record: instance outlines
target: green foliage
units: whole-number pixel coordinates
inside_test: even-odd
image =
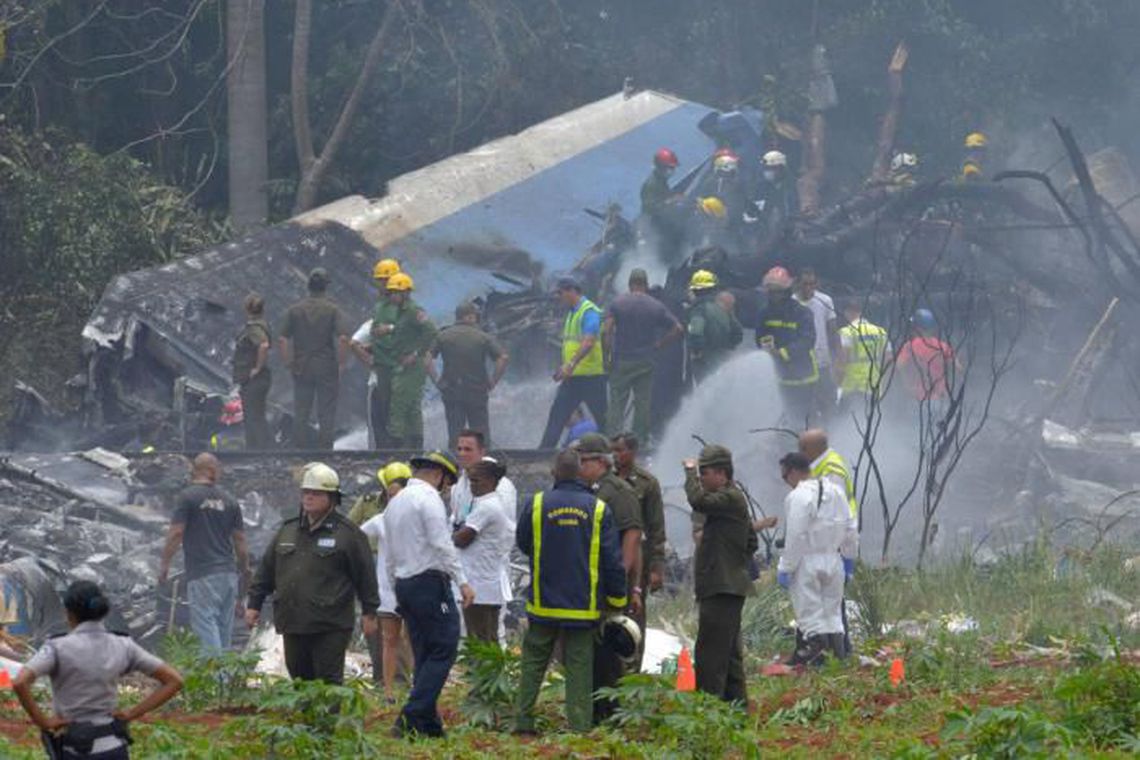
[[[703,692],[677,692],[668,678],[640,674],[623,677],[617,687],[598,689],[598,695],[618,700],[619,706],[612,720],[613,724],[635,739],[652,741],[670,756],[693,758],[722,758],[732,751],[751,758],[759,756],[746,712],[740,707]]]
[[[161,646],[165,659],[184,675],[184,688],[178,697],[187,711],[221,710],[249,706],[261,701],[257,687],[258,677],[255,670],[260,658],[260,651],[240,652],[229,651],[206,657],[202,656],[196,637],[190,631],[180,630],[165,637]]]
[[[826,698],[812,695],[801,699],[790,707],[777,709],[768,720],[769,725],[796,725],[805,726],[809,725],[825,713],[828,707]]]
[[[470,688],[463,702],[464,713],[471,724],[496,729],[500,728],[514,714],[514,702],[521,674],[520,656],[515,652],[502,648],[496,643],[486,642],[469,637],[464,640],[464,644],[459,656],[459,662],[465,668],[466,678]]]
[[[1069,730],[1056,724],[1040,711],[1031,708],[991,707],[974,714],[967,710],[951,714],[942,735],[948,738],[961,738],[976,757],[994,758],[995,760],[1055,757],[1073,746],[1073,738]]]
[[[1114,646],[1113,656],[1093,665],[1081,668],[1060,678],[1053,695],[1063,704],[1065,725],[1091,745],[1102,747],[1135,747],[1140,739],[1140,668],[1123,657],[1118,646]]]

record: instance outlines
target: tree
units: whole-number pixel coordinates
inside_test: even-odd
[[[268,216],[268,195],[267,92],[265,62],[264,0],[226,0],[226,34],[227,54],[230,68],[227,77],[227,108],[229,208],[233,226],[239,230],[264,224]]]

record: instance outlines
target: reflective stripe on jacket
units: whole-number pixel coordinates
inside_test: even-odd
[[[810,309],[789,298],[780,304],[770,304],[761,311],[756,331],[756,344],[765,348],[764,341],[769,337],[776,354],[775,358],[781,385],[792,386],[813,384],[819,381],[819,368],[814,349],[816,338],[813,315]]]
[[[530,557],[531,580],[526,608],[529,617],[543,622],[573,625],[591,625],[600,619],[604,605],[621,608],[626,605],[626,581],[618,535],[609,507],[581,483],[559,482],[552,491],[535,494],[529,506],[529,514],[524,513],[517,524],[517,542],[521,551]]]
[[[856,497],[855,488],[848,466],[840,454],[832,449],[828,449],[812,467],[811,474],[813,478],[823,478],[829,476],[842,480],[843,488],[846,495],[852,517],[858,517],[858,505]]]
[[[601,315],[601,310],[587,298],[583,297],[574,311],[568,314],[564,323],[562,343],[562,365],[570,363],[578,352],[583,341],[582,324],[584,315],[591,311]],[[592,376],[601,375],[605,372],[603,359],[602,342],[598,335],[589,351],[574,369],[572,376]]]
[[[888,336],[886,329],[860,319],[840,329],[839,333],[845,348],[845,363],[841,389],[846,393],[860,392],[870,393],[873,386],[879,383],[887,352]]]

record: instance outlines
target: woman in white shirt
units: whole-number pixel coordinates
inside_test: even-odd
[[[506,473],[505,465],[485,459],[472,464],[467,471],[473,498],[471,510],[453,533],[453,543],[459,548],[460,560],[469,583],[475,592],[474,603],[464,609],[463,614],[468,636],[485,641],[498,643],[499,619],[502,606],[511,599],[508,571],[509,556],[514,540],[515,522],[508,516],[514,514],[513,504],[508,511],[496,489]]]
[[[396,611],[396,596],[387,574],[384,559],[387,551],[382,511],[363,523],[360,530],[376,541],[377,575],[381,604],[378,610],[382,640],[382,669],[385,698],[391,703],[395,698],[393,692],[396,677],[403,659],[405,673],[412,673],[409,652],[403,642],[403,621]],[[408,477],[396,477],[385,482],[389,501],[407,485]]]

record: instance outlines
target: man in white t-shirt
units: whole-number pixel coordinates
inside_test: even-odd
[[[475,602],[462,611],[468,636],[485,641],[497,643],[499,639],[499,619],[502,606],[512,598],[507,569],[515,532],[515,521],[509,517],[496,488],[505,475],[505,468],[493,460],[484,459],[470,466],[466,471],[473,497],[471,508],[453,534],[453,542],[459,549],[459,556],[469,583],[475,592]]]
[[[799,274],[794,295],[795,300],[806,307],[812,312],[816,338],[815,354],[819,369],[820,378],[817,384],[816,411],[824,419],[828,418],[833,410],[837,401],[837,392],[833,375],[833,356],[837,356],[841,348],[838,332],[838,317],[833,300],[829,295],[818,290],[818,277],[813,269],[803,268]]]

